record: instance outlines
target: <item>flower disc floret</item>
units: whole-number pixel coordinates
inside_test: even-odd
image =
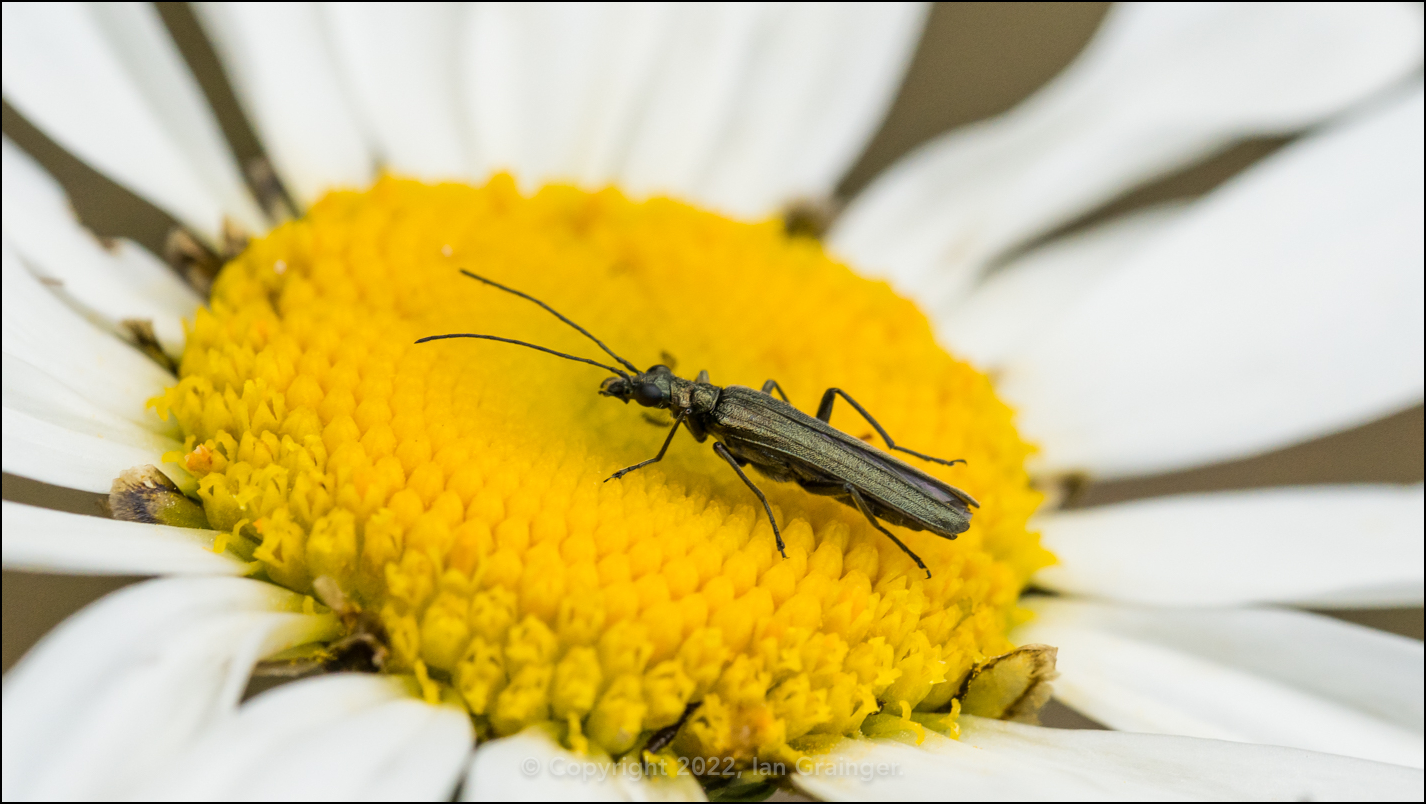
[[[744,224],[664,198],[635,203],[613,189],[594,193],[557,185],[524,197],[507,175],[480,187],[383,179],[367,192],[334,192],[226,265],[191,329],[178,384],[154,401],[161,415],[177,417],[208,522],[249,551],[272,581],[305,593],[324,575],[380,621],[391,650],[387,670],[414,674],[433,693],[460,699],[486,734],[505,735],[542,722],[555,725],[570,746],[623,753],[700,703],[673,746],[686,756],[786,758],[825,736],[854,734],[876,713],[946,712],[971,666],[1010,648],[1005,631],[1020,619],[1016,598],[1030,574],[1050,559],[1025,524],[1039,500],[1022,467],[1028,451],[985,377],[938,348],[925,317],[883,284],[858,278],[809,238],[787,236],[778,222]],[[456,332],[491,333],[600,359],[596,347],[536,307],[461,276],[463,267],[542,298],[640,365],[673,362],[688,377],[706,367],[715,383],[753,385],[775,377],[800,408],[811,409],[829,384],[848,389],[905,446],[968,462],[953,468],[909,460],[980,499],[972,524],[956,541],[895,529],[935,573],[930,580],[853,509],[762,478],[788,547],[782,559],[755,498],[705,444],[677,438],[663,462],[605,484],[612,471],[653,455],[672,420],[598,397],[599,371],[510,345],[465,339],[415,345],[419,337]],[[842,408],[831,423],[872,442],[871,426]]]

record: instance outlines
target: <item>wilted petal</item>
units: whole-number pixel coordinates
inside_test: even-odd
[[[1014,640],[1051,641],[1060,647],[1055,697],[1115,729],[1175,734],[1287,746],[1419,767],[1422,763],[1423,657],[1422,642],[1310,614],[1278,610],[1180,610],[1121,607],[1036,597],[1029,601],[1038,618],[1015,632]]]

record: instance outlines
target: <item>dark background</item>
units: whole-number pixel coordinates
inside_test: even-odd
[[[885,123],[838,189],[848,198],[906,151],[946,130],[1008,110],[1064,67],[1092,36],[1107,10],[1107,3],[937,3],[902,88]],[[1170,493],[1270,486],[1354,482],[1420,482],[1423,477],[1423,408],[1419,406],[1362,427],[1258,457],[1154,477],[1090,484],[1073,502],[1078,507]],[[163,213],[98,175],[50,142],[6,104],[3,113],[3,132],[35,157],[65,186],[82,221],[101,236],[127,236],[159,252],[171,222]],[[45,632],[80,607],[136,578],[59,576],[3,572],[3,666],[6,670]],[[1190,168],[1133,191],[1059,230],[1066,231],[1144,204],[1200,195],[1287,142],[1288,137],[1247,141]],[[160,12],[217,111],[230,143],[242,161],[261,153],[259,143],[243,119],[189,8],[182,3],[159,3]],[[98,495],[58,488],[5,474],[3,498],[98,516]],[[1422,639],[1422,608],[1330,611],[1331,616]],[[1082,727],[1095,725],[1053,703],[1045,712],[1047,725]]]

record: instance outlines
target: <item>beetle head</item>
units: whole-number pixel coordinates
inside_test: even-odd
[[[673,374],[667,366],[655,365],[647,371],[634,375],[630,378],[616,377],[608,378],[602,383],[599,394],[619,398],[625,402],[634,401],[645,407],[663,408],[668,406],[672,393],[672,384]]]

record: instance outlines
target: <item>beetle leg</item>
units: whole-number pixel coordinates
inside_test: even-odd
[[[892,438],[870,414],[851,397],[847,393],[836,387],[827,389],[820,403],[816,418],[828,424],[836,395],[840,395],[844,399],[873,426],[876,431],[885,441],[889,449],[904,452],[926,460],[953,467],[957,463],[965,463],[964,459],[944,460],[927,455],[905,448],[896,446]]]
[[[925,571],[928,579],[932,577],[930,571],[919,557],[908,547],[879,522],[858,490],[850,484],[846,484],[843,488],[856,506],[874,527],[891,539],[898,547],[910,557],[921,570]]]
[[[768,379],[761,388],[761,392],[765,394],[771,394],[771,391],[775,389],[784,402],[791,405],[789,398],[780,386],[775,379]]]
[[[764,494],[747,476],[739,466],[739,462],[727,449],[722,443],[715,441],[713,447],[715,452],[729,464],[743,481],[755,494],[759,499],[764,507],[773,530],[778,550],[782,557],[786,558],[784,543],[770,506]]]
[[[655,457],[627,467],[616,472],[603,482],[615,479],[620,479],[630,472],[661,460],[664,456],[680,424],[683,424],[687,411],[680,411],[663,445]]]
[[[682,715],[675,723],[658,730],[653,733],[646,744],[644,749],[656,754],[674,740],[680,729],[700,706],[702,701],[687,704]]]

